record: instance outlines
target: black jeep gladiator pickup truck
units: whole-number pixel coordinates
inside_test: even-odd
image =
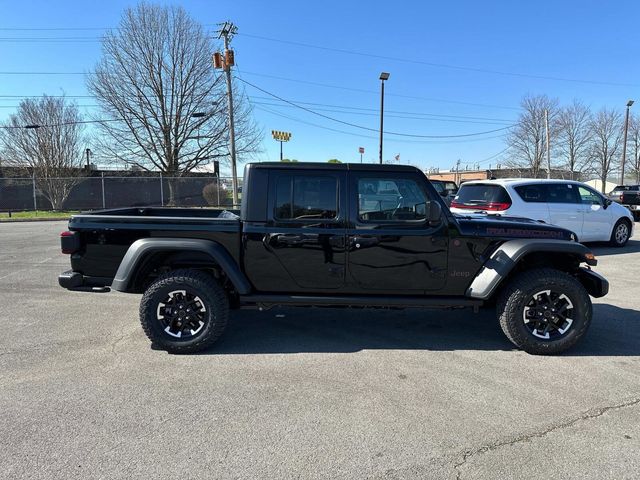
[[[72,270],[59,275],[60,286],[77,291],[116,291],[143,294],[140,309],[142,328],[155,346],[173,352],[193,352],[210,347],[223,333],[230,309],[245,307],[269,308],[278,304],[286,306],[468,308],[495,305],[503,333],[518,347],[533,354],[558,353],[574,345],[586,332],[593,316],[590,296],[601,297],[608,293],[608,282],[589,268],[597,263],[593,254],[565,229],[529,220],[488,216],[484,218],[453,216],[421,170],[405,166],[301,163],[297,164],[264,163],[246,165],[240,218],[208,209],[132,208],[73,215],[67,231],[61,234],[62,253],[70,254]]]

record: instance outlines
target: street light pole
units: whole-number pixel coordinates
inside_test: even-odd
[[[621,169],[621,178],[620,185],[624,185],[625,166],[626,156],[626,152],[628,129],[630,109],[634,102],[633,100],[629,100],[626,105],[626,113],[624,131],[623,148],[622,152]]]
[[[382,72],[379,77],[381,81],[381,96],[380,119],[380,130],[379,153],[379,163],[382,164],[383,162],[383,135],[384,113],[384,91],[385,81],[389,78],[390,74],[386,72]]]

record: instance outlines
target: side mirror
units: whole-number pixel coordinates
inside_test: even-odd
[[[607,198],[605,198],[604,201],[603,208],[606,209],[614,202],[611,199]]]
[[[439,202],[435,201],[429,201],[429,207],[428,218],[430,225],[436,225],[440,223],[442,214],[442,208]]]

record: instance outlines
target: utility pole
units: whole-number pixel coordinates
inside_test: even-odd
[[[225,75],[227,88],[228,106],[228,121],[231,164],[232,176],[233,202],[234,207],[238,205],[238,190],[237,167],[234,120],[234,115],[232,85],[231,68],[234,64],[234,51],[229,49],[229,45],[230,41],[237,32],[237,28],[231,21],[226,21],[218,32],[220,38],[224,38],[224,59],[222,59],[219,53],[214,54],[214,68],[223,68]]]
[[[551,171],[550,148],[550,141],[549,130],[548,113],[548,109],[545,109],[544,112],[545,121],[546,143],[546,147],[547,169],[547,178],[550,179],[551,177]]]
[[[626,152],[627,140],[629,120],[630,108],[634,102],[633,100],[629,100],[626,105],[626,113],[624,129],[624,135],[622,155],[621,164],[621,178],[620,185],[624,185],[625,170]]]
[[[455,183],[460,184],[459,173],[459,172],[461,161],[459,158],[456,163],[456,174],[454,178],[456,179]]]

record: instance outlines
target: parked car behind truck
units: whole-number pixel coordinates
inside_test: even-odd
[[[609,193],[608,197],[613,201],[629,209],[636,220],[640,215],[640,185],[621,185],[616,187]]]
[[[451,204],[451,209],[454,213],[465,214],[476,212],[529,218],[547,223],[561,226],[575,233],[580,242],[605,241],[616,247],[623,247],[633,234],[634,220],[629,210],[615,203],[587,185],[575,181],[528,179],[500,179],[498,180],[470,181],[463,184]]]
[[[592,318],[590,295],[598,298],[608,293],[608,282],[590,268],[598,263],[587,247],[573,240],[571,231],[526,219],[454,217],[421,171],[408,166],[298,163],[294,164],[264,163],[247,165],[240,218],[219,218],[219,210],[155,208],[109,210],[73,216],[61,238],[62,252],[70,255],[72,269],[58,276],[60,285],[70,290],[142,293],[139,321],[153,345],[174,352],[194,352],[211,346],[225,329],[230,309],[286,306],[473,308],[496,304],[499,322],[509,341],[528,352],[539,354],[557,353],[571,347],[585,335]]]

